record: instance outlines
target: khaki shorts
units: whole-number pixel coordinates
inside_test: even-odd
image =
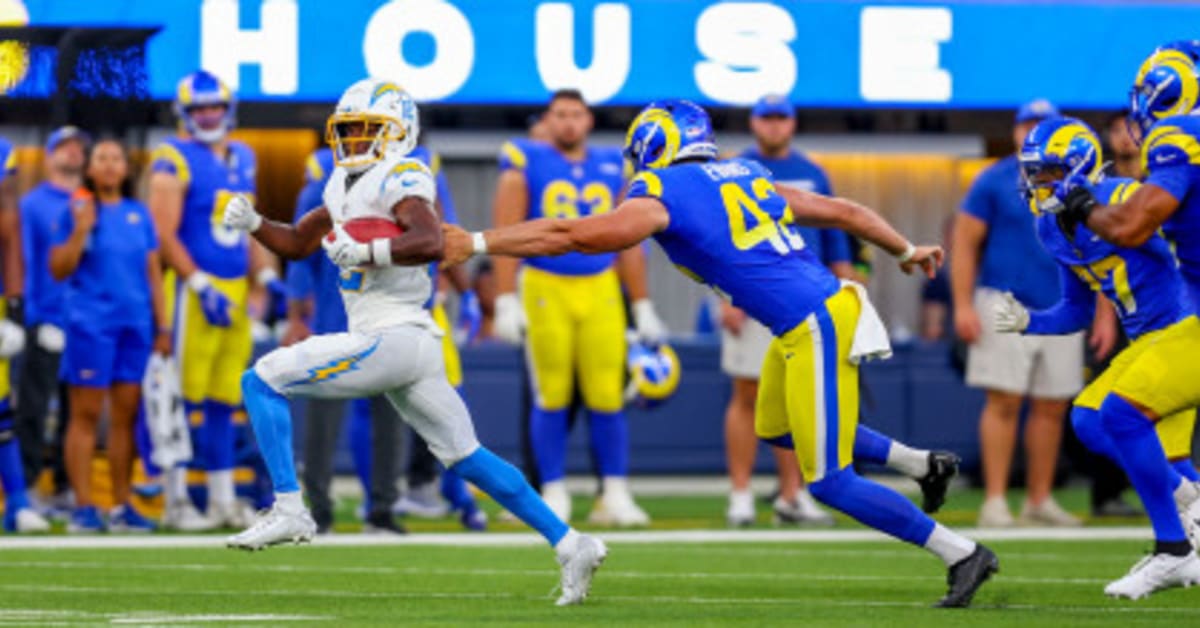
[[[752,318],[746,317],[739,334],[735,335],[722,328],[721,345],[721,367],[723,372],[731,377],[755,380],[759,379],[765,357],[774,336],[768,328]]]
[[[992,326],[992,312],[1003,296],[1001,292],[987,288],[977,288],[975,295],[975,305],[981,321],[982,332],[978,342],[970,346],[967,360],[966,383],[972,387],[1024,395],[1044,399],[1071,399],[1082,389],[1084,361],[1083,344],[1083,332],[1062,336],[1040,336],[997,333]]]

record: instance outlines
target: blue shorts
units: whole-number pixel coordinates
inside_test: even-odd
[[[151,332],[147,329],[125,328],[101,330],[71,325],[66,329],[66,343],[60,367],[60,378],[72,386],[107,387],[115,382],[138,383],[142,381],[152,348]]]

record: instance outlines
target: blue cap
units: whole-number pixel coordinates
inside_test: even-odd
[[[52,152],[60,145],[64,142],[70,140],[76,140],[80,142],[86,150],[90,142],[90,138],[88,134],[77,127],[71,125],[67,125],[54,130],[48,137],[45,148],[47,152]]]
[[[1018,110],[1015,117],[1015,122],[1019,124],[1030,121],[1039,121],[1048,118],[1060,115],[1056,106],[1048,100],[1039,98],[1028,102],[1022,105]]]
[[[783,116],[789,118],[794,117],[794,108],[786,96],[782,95],[775,94],[763,96],[755,103],[751,111],[752,117]]]

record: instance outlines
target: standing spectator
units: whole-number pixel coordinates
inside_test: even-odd
[[[952,308],[948,267],[944,266],[937,271],[934,278],[926,281],[922,289],[919,334],[921,339],[930,342],[940,341],[950,336],[950,324]],[[942,240],[949,249],[951,243],[954,218],[952,214],[944,220],[942,226]]]
[[[1118,176],[1141,180],[1144,174],[1141,159],[1141,152],[1139,146],[1134,142],[1127,125],[1128,111],[1121,111],[1110,117],[1107,126],[1107,139],[1110,149],[1106,154],[1111,158],[1113,171]]]
[[[77,506],[67,527],[70,533],[96,533],[105,529],[92,492],[92,461],[96,444],[96,431],[107,396],[109,424],[106,446],[114,505],[107,523],[112,532],[149,532],[155,525],[140,515],[129,503],[134,443],[134,426],[143,377],[151,350],[166,356],[171,352],[171,333],[165,313],[157,238],[147,207],[132,198],[128,160],[123,145],[112,139],[94,144],[86,166],[87,189],[73,195],[70,210],[60,214],[52,229],[53,248],[49,259],[51,274],[66,285],[64,309],[66,344],[60,373],[68,386],[71,414],[65,442],[65,460]]]
[[[967,362],[967,384],[987,391],[980,426],[985,500],[979,515],[979,526],[1006,527],[1015,523],[1005,498],[1022,402],[1028,396],[1031,401],[1024,442],[1027,458],[1027,498],[1020,515],[1021,523],[1074,526],[1082,522],[1056,504],[1051,491],[1068,401],[1082,388],[1083,352],[1081,334],[1058,337],[1011,336],[999,334],[980,320],[979,311],[990,313],[1006,291],[1033,308],[1047,308],[1059,300],[1058,268],[1034,236],[1033,215],[1018,190],[1019,177],[1017,156],[1011,154],[982,172],[968,191],[954,225],[950,267],[955,329],[959,338],[970,345]],[[1040,120],[1058,114],[1055,106],[1044,100],[1035,100],[1021,107],[1016,115],[1012,138],[1016,147]]]
[[[51,444],[56,490],[60,493],[58,501],[65,502],[65,471],[62,467],[62,437],[69,412],[66,396],[58,377],[65,336],[63,330],[63,284],[51,277],[49,262],[53,225],[60,215],[67,211],[70,194],[81,186],[88,136],[76,127],[66,125],[50,134],[45,147],[46,179],[27,193],[21,202],[22,241],[25,261],[25,321],[29,340],[19,381],[16,425],[22,452],[26,481],[32,485],[41,474],[45,452],[45,422],[53,395],[59,396],[58,428]]]

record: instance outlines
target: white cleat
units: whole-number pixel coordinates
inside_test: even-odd
[[[608,486],[603,494],[596,501],[588,520],[592,525],[623,527],[641,527],[648,526],[650,522],[650,516],[636,504],[628,490],[624,489],[618,489]]]
[[[1029,502],[1025,502],[1020,515],[1017,521],[1018,525],[1025,526],[1079,527],[1083,525],[1083,521],[1065,510],[1051,497],[1047,497],[1042,503],[1035,506]]]
[[[316,533],[316,525],[306,508],[297,512],[282,512],[278,507],[274,507],[250,527],[239,534],[229,537],[226,544],[230,548],[254,551],[263,549],[270,546],[285,543],[301,544],[311,542]]]
[[[41,515],[35,510],[31,508],[23,508],[15,514],[15,532],[20,533],[40,533],[49,532],[51,528],[50,523]]]
[[[569,522],[571,517],[572,505],[571,496],[567,490],[564,482],[560,481],[544,483],[542,489],[541,496],[543,500],[555,515],[564,522]]]
[[[189,500],[182,503],[169,505],[163,515],[161,523],[164,529],[186,532],[197,532],[210,531],[216,529],[218,525],[196,509]]]
[[[797,494],[796,502],[792,502],[778,496],[773,504],[775,525],[792,524],[820,526],[831,526],[835,525],[835,519],[831,514],[820,507],[816,501],[807,490],[801,489]]]
[[[580,534],[576,540],[573,550],[557,557],[561,568],[560,595],[555,604],[561,606],[580,604],[587,598],[595,571],[600,567],[607,555],[607,547],[600,539],[588,535]]]
[[[726,518],[728,526],[732,528],[748,527],[754,524],[756,520],[754,497],[749,491],[735,491],[730,494]]]
[[[450,511],[450,507],[440,495],[438,486],[432,481],[423,485],[415,487],[410,487],[408,491],[398,499],[393,506],[393,514],[400,516],[408,516],[426,519],[440,519],[446,517]]]
[[[1105,594],[1112,597],[1136,600],[1146,597],[1155,592],[1176,587],[1189,587],[1200,583],[1200,560],[1194,552],[1184,556],[1176,556],[1168,554],[1156,554],[1148,556],[1137,563],[1127,575],[1109,584],[1104,590]]]
[[[1200,483],[1188,483],[1187,487],[1180,487],[1175,493],[1176,504],[1183,527],[1193,547],[1200,552]]]
[[[207,516],[214,528],[222,528],[241,529],[253,525],[254,515],[253,509],[243,502],[236,500],[228,503],[211,502],[208,509]]]

